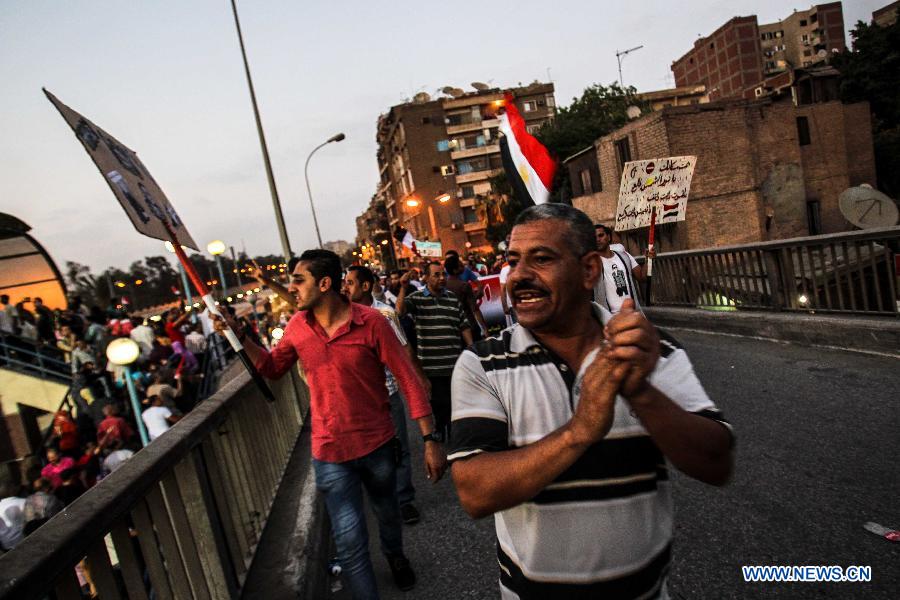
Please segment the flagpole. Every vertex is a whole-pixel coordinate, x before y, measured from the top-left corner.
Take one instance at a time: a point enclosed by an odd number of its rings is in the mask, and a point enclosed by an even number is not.
[[[174,231],[168,222],[164,222],[167,231],[176,254],[183,267],[185,272],[194,285],[210,313],[217,316],[222,316],[209,290],[186,255],[180,244]],[[255,383],[265,398],[270,402],[274,402],[275,398],[268,385],[257,370],[235,332],[227,325],[223,332],[226,338],[239,357]]]
[[[649,255],[654,252],[655,236],[656,208],[655,203],[651,203],[651,214],[649,231],[648,236],[648,247],[646,261],[647,268],[646,269],[646,293],[645,306],[652,306],[651,296],[652,276],[653,258]]]

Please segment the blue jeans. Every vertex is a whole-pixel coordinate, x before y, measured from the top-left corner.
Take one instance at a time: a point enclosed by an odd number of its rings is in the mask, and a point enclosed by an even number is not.
[[[412,483],[412,474],[409,439],[407,429],[406,413],[402,394],[398,391],[390,395],[390,403],[392,419],[395,426],[396,435],[400,443],[400,460],[397,466],[396,485],[399,504],[402,506],[413,502],[415,497],[415,490]]]
[[[403,557],[402,532],[402,522],[396,492],[396,475],[395,446],[397,442],[393,440],[365,456],[341,463],[332,463],[313,459],[317,487],[324,495],[342,573],[355,600],[379,599],[374,572],[368,551],[368,534],[362,496],[362,487],[366,489],[373,511],[379,523],[379,534],[382,552],[388,557]]]

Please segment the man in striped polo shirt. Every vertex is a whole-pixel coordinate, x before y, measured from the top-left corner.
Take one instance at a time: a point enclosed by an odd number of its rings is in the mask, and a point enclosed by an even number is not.
[[[475,518],[495,514],[502,599],[667,598],[666,579],[670,559],[673,519],[667,461],[692,478],[722,486],[731,474],[733,438],[730,427],[704,391],[684,350],[667,334],[657,331],[628,299],[615,317],[590,299],[602,268],[590,219],[583,212],[562,204],[544,204],[523,210],[512,231],[508,288],[519,322],[496,337],[478,343],[461,354],[453,374],[453,432],[448,455],[461,504]]]
[[[450,420],[450,380],[455,363],[463,348],[473,343],[471,328],[459,299],[451,292],[446,289],[446,274],[440,262],[435,261],[427,264],[425,289],[406,295],[406,284],[412,271],[408,271],[401,279],[401,289],[397,299],[397,313],[401,316],[408,314],[415,318],[417,355],[422,368],[430,383],[431,404],[435,419],[437,431],[446,438],[449,434]]]

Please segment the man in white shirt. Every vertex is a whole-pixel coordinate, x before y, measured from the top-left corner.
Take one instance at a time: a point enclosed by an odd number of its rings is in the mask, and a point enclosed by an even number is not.
[[[602,260],[603,272],[594,289],[594,300],[613,314],[618,313],[625,299],[631,298],[635,303],[636,308],[640,311],[640,306],[637,296],[637,285],[646,279],[646,265],[639,265],[632,255],[627,252],[621,244],[612,244],[612,230],[605,225],[597,224],[595,230],[598,251]]]
[[[0,334],[7,335],[15,335],[16,313],[15,307],[10,302],[9,296],[5,294],[0,296]]]
[[[142,413],[142,419],[146,426],[149,438],[152,441],[170,429],[180,418],[180,417],[173,414],[171,410],[163,405],[162,399],[158,396],[152,396],[150,400],[152,405]]]
[[[17,496],[14,492],[12,483],[5,483],[0,494],[3,498],[0,502],[0,548],[7,551],[13,549],[24,537],[24,512],[25,498]]]
[[[207,351],[207,341],[203,334],[199,330],[199,326],[194,326],[185,338],[185,346],[187,350],[196,355],[201,355]]]
[[[156,338],[155,331],[140,318],[133,318],[132,323],[134,326],[129,335],[130,338],[138,344],[141,352],[141,360],[144,361],[149,357],[153,349],[153,343]]]

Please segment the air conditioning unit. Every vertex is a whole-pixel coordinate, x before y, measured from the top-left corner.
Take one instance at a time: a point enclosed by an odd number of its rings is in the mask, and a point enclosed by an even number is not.
[[[759,86],[755,88],[754,93],[757,98],[764,96],[766,93],[765,87],[761,86]]]

